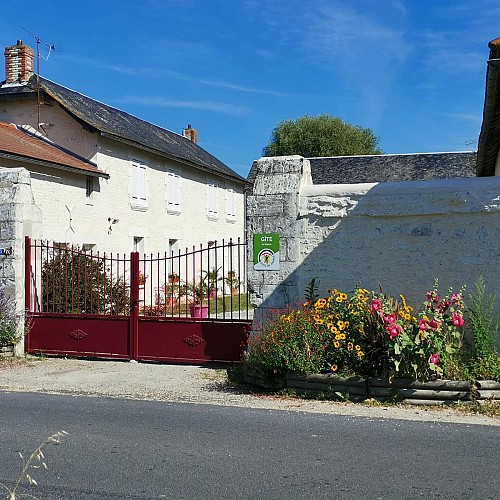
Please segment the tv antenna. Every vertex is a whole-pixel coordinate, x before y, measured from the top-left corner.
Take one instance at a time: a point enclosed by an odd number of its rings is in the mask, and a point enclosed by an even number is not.
[[[38,36],[34,34],[22,26],[19,26],[24,30],[31,35],[32,35],[36,42],[36,57],[37,63],[36,63],[37,101],[37,130],[39,131],[41,126],[40,115],[40,109],[41,105],[40,98],[40,57],[47,61],[48,61],[52,51],[55,51],[56,49],[55,45],[47,43]],[[45,57],[41,56],[40,49],[40,45],[43,45],[47,51],[47,55]]]

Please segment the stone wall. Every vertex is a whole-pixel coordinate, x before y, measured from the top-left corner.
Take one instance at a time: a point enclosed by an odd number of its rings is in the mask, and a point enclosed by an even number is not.
[[[435,278],[439,279],[441,293],[452,285],[456,291],[465,283],[471,291],[480,275],[484,276],[489,290],[497,296],[497,308],[500,303],[500,177],[470,178],[364,184],[312,185],[309,160],[296,156],[259,159],[253,167],[255,182],[247,201],[248,242],[252,242],[253,233],[280,233],[280,271],[249,271],[249,284],[253,304],[268,309],[301,302],[307,285],[314,276],[319,279],[319,291],[324,294],[327,287],[350,291],[359,283],[367,289],[378,291],[381,286],[383,291],[397,297],[402,292],[413,305],[420,305],[425,298],[425,292],[432,287]],[[250,269],[252,256],[249,251]]]
[[[39,209],[34,205],[29,172],[22,168],[0,168],[0,249],[4,250],[0,256],[0,285],[8,295],[15,298],[16,310],[20,318],[23,318],[24,306],[24,238],[27,234],[36,238],[40,236],[41,216]],[[17,347],[17,354],[21,354],[23,350],[22,340]],[[20,333],[23,334],[23,321],[19,321]]]

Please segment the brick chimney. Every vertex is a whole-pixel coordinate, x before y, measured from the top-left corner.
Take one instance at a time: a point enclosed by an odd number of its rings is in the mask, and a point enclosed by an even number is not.
[[[197,134],[196,130],[193,129],[189,123],[187,127],[188,128],[184,128],[182,134],[183,136],[191,141],[196,144],[197,142]]]
[[[26,83],[33,74],[34,51],[30,47],[23,45],[21,40],[17,40],[17,45],[6,47],[4,52],[5,56],[6,83]]]

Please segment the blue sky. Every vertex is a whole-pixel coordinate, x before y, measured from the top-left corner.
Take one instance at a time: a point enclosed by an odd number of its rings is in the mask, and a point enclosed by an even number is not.
[[[276,124],[282,120],[328,113],[352,124],[370,128],[380,140],[379,147],[387,153],[408,153],[475,150],[481,125],[489,41],[499,36],[500,3],[496,0],[211,0],[102,0],[88,3],[80,0],[11,1],[0,17],[0,41],[4,46],[14,45],[18,39],[35,48],[35,38],[23,28],[57,48],[48,59],[45,44],[41,44],[40,75],[179,134],[189,122],[197,131],[200,145],[242,175],[246,176],[253,160],[259,158]]]

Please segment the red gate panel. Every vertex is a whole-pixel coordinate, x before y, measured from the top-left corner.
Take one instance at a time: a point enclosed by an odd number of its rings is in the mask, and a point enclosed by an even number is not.
[[[129,359],[130,355],[129,348],[129,318],[122,316],[84,316],[36,314],[30,317],[30,329],[28,334],[27,351],[31,353],[38,353],[77,356]]]
[[[245,345],[249,326],[248,322],[193,321],[188,319],[183,320],[178,318],[174,320],[165,318],[140,318],[139,323],[138,359],[146,361],[165,361],[195,363],[220,362],[239,362]]]

